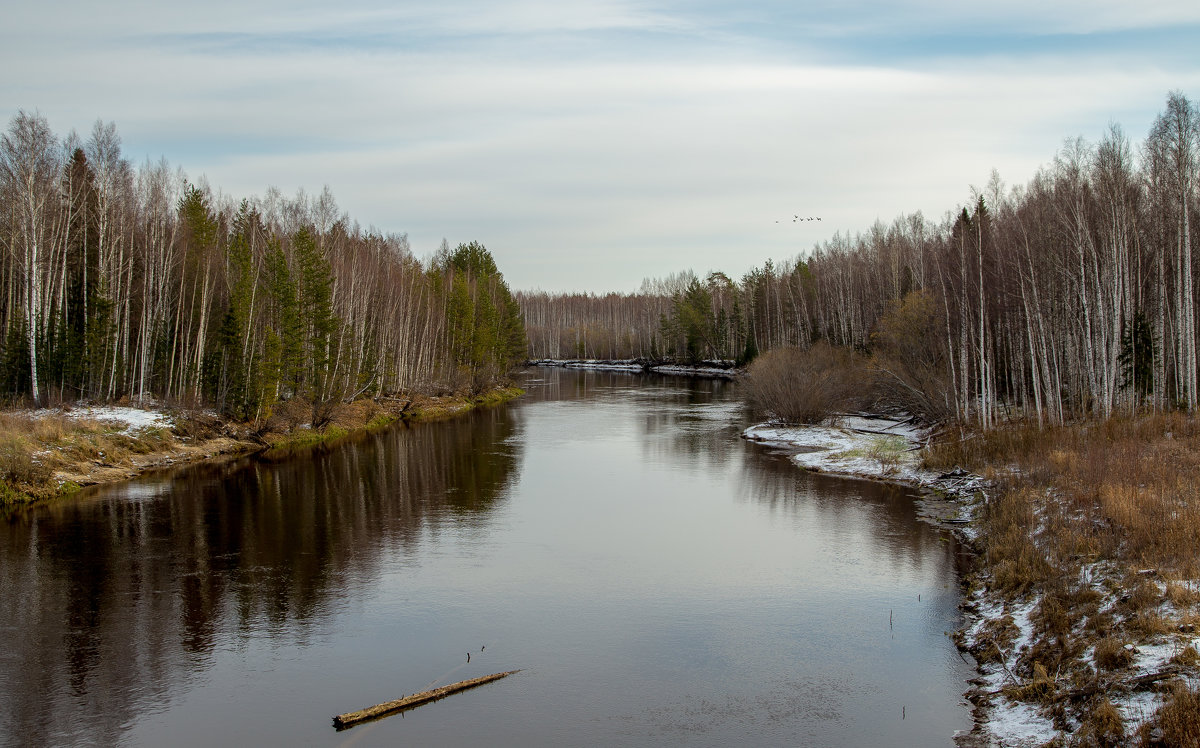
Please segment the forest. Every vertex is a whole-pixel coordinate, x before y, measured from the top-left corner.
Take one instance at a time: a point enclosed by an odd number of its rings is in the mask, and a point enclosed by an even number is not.
[[[300,192],[291,200],[272,188],[264,196],[238,200],[193,181],[165,160],[134,166],[123,156],[116,125],[98,121],[86,141],[73,133],[60,139],[41,115],[21,112],[12,120],[0,143],[0,274],[0,395],[39,406],[61,402],[122,400],[213,407],[228,418],[263,420],[277,402],[292,400],[311,405],[314,426],[326,418],[331,404],[404,391],[478,393],[496,385],[525,357],[525,337],[518,306],[487,248],[475,241],[451,248],[446,241],[428,262],[416,260],[405,236],[364,229],[340,211],[328,187],[317,197]]]
[[[134,166],[124,157],[115,125],[98,121],[88,137],[57,137],[40,114],[18,113],[0,141],[0,269],[0,394],[39,405],[78,400],[205,404],[241,421],[262,418],[281,400],[311,402],[315,423],[326,404],[408,390],[480,392],[494,385],[525,357],[750,361],[774,350],[847,350],[869,370],[881,399],[933,420],[952,418],[986,427],[1013,411],[1053,424],[1080,415],[1196,407],[1198,395],[1196,273],[1192,245],[1200,171],[1200,115],[1194,102],[1173,91],[1144,139],[1136,144],[1114,123],[1096,144],[1074,137],[1026,184],[1007,188],[996,173],[960,207],[934,222],[917,212],[853,235],[837,234],[796,258],[766,263],[736,280],[719,271],[647,280],[636,294],[511,293],[490,253],[478,242],[442,247],[424,263],[413,255],[406,236],[364,229],[340,211],[331,192],[286,198],[277,189],[241,201],[194,181],[165,160]]]
[[[778,264],[769,261],[735,281],[720,271],[700,277],[690,271],[648,282],[634,295],[517,293],[534,358],[648,358],[749,360],[773,349],[823,350],[823,346],[851,351],[870,373],[878,398],[933,420],[955,419],[987,428],[1008,413],[1026,415],[1040,424],[1057,424],[1076,416],[1105,416],[1140,410],[1194,409],[1198,399],[1196,277],[1192,246],[1200,172],[1200,115],[1194,102],[1173,91],[1144,140],[1136,144],[1114,123],[1096,143],[1073,137],[1024,185],[1007,188],[994,171],[983,188],[972,188],[967,203],[936,222],[915,212],[854,235],[837,234],[802,255]]]

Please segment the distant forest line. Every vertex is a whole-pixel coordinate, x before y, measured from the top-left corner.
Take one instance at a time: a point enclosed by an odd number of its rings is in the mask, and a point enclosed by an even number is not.
[[[1144,140],[1137,145],[1114,123],[1097,144],[1073,138],[1025,185],[1006,190],[997,174],[960,209],[935,222],[915,213],[852,236],[838,234],[799,257],[777,264],[768,262],[737,281],[718,271],[701,278],[689,271],[661,280],[647,280],[637,294],[517,293],[534,357],[724,359],[747,361],[759,353],[786,347],[809,348],[818,342],[863,353],[896,402],[932,418],[955,418],[988,426],[1005,410],[1017,409],[1050,424],[1080,415],[1106,416],[1136,409],[1196,408],[1198,398],[1196,276],[1192,242],[1200,193],[1200,112],[1182,93],[1172,92]]]
[[[0,393],[35,403],[156,399],[216,408],[229,417],[248,420],[266,417],[276,402],[300,397],[312,403],[315,423],[330,403],[408,390],[478,392],[493,386],[525,358],[526,339],[516,303],[487,248],[474,242],[451,248],[446,242],[426,264],[415,259],[405,236],[365,230],[339,210],[329,189],[313,197],[302,192],[290,199],[271,189],[265,197],[236,200],[191,181],[164,160],[135,167],[123,156],[116,126],[98,121],[88,138],[55,136],[43,116],[20,112],[0,140],[0,274]]]

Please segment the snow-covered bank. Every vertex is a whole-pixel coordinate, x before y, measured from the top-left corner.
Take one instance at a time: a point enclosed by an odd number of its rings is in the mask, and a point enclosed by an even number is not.
[[[935,475],[920,468],[917,452],[924,442],[927,434],[907,420],[858,416],[841,416],[820,425],[806,426],[791,426],[768,423],[752,426],[742,433],[747,439],[761,443],[802,450],[792,457],[804,469],[851,476],[919,484]]]
[[[972,524],[984,484],[982,478],[960,471],[940,473],[921,467],[920,450],[929,438],[928,431],[916,425],[911,419],[866,415],[843,415],[832,418],[820,425],[793,426],[770,423],[758,424],[745,430],[742,435],[749,440],[788,450],[796,450],[791,459],[806,470],[842,476],[894,482],[925,490],[919,505],[922,515],[937,524],[953,528],[969,540],[976,534]]]
[[[705,362],[695,365],[656,363],[648,360],[638,359],[612,360],[588,359],[540,359],[530,361],[529,365],[600,371],[613,371],[637,373],[655,373],[665,375],[731,379],[736,377],[742,372],[730,361],[719,361]]]
[[[685,376],[715,378],[734,378],[740,374],[740,370],[733,368],[725,368],[709,365],[698,365],[694,366],[673,364],[650,365],[650,371],[654,373],[677,376]]]
[[[980,745],[1028,748],[1061,743],[1067,736],[1085,727],[1077,715],[1054,715],[1053,711],[1017,697],[1023,689],[1040,689],[1067,694],[1067,698],[1086,702],[1089,692],[1106,700],[1119,714],[1124,733],[1132,744],[1134,736],[1163,703],[1165,694],[1160,685],[1176,678],[1193,687],[1200,685],[1194,666],[1194,653],[1200,650],[1200,639],[1193,626],[1180,626],[1177,631],[1152,634],[1140,641],[1126,641],[1117,654],[1100,655],[1104,631],[1094,635],[1081,656],[1095,666],[1096,682],[1088,684],[1058,671],[1020,678],[1020,663],[1037,646],[1035,618],[1044,597],[1036,593],[1008,603],[985,586],[976,590],[967,604],[969,623],[961,634],[967,648],[982,659],[968,699],[976,704],[983,718],[976,731]],[[1098,612],[1120,618],[1122,605],[1130,596],[1106,561],[1082,566],[1080,581],[1095,593]],[[1170,617],[1177,612],[1169,602],[1162,602],[1149,615]],[[1164,594],[1168,587],[1160,580],[1150,580]],[[1145,571],[1147,578],[1154,577],[1154,570]],[[1111,661],[1118,658],[1122,664],[1114,667]],[[1197,587],[1198,581],[1190,581],[1188,587]],[[1084,638],[1086,632],[1073,632]]]
[[[929,432],[914,423],[912,419],[877,416],[842,415],[818,425],[798,426],[764,423],[746,429],[742,435],[748,440],[789,451],[794,462],[806,470],[848,477],[894,482],[916,488],[923,494],[917,503],[919,514],[935,524],[952,530],[965,540],[972,541],[978,536],[974,522],[985,485],[980,477],[959,470],[941,474],[921,466],[920,450],[929,440]],[[955,736],[961,745],[982,746],[1019,745],[1029,736],[1046,736],[1044,727],[1025,705],[1015,704],[1009,708],[990,702],[977,712],[975,732]],[[972,631],[983,625],[987,618],[976,602],[973,611],[968,611],[967,627]]]
[[[1097,557],[1049,584],[1030,584],[1023,593],[997,579],[997,568],[981,562],[974,571],[963,606],[964,628],[955,635],[958,646],[976,658],[978,676],[970,681],[967,697],[975,706],[975,729],[955,737],[961,747],[1072,745],[1071,735],[1086,736],[1079,745],[1123,745],[1138,742],[1140,730],[1157,746],[1155,713],[1170,696],[1172,682],[1198,687],[1200,579],[1177,579],[1154,568],[1130,570],[1112,558]],[[917,504],[924,515],[980,548],[997,548],[982,535],[984,527],[975,521],[988,499],[988,486],[980,477],[958,470],[940,474],[921,467],[919,451],[929,434],[902,419],[846,417],[816,426],[797,427],[763,424],[745,430],[745,438],[783,449],[802,468],[838,475],[897,482],[922,489]],[[1056,498],[1052,491],[1033,505],[1034,543],[1062,543],[1061,539],[1046,530]],[[1071,648],[1059,665],[1052,665],[1057,648]],[[941,515],[926,508],[940,503],[948,509]],[[1003,501],[1008,494],[993,494],[993,501]],[[1000,465],[995,469],[1012,471],[1019,468]]]

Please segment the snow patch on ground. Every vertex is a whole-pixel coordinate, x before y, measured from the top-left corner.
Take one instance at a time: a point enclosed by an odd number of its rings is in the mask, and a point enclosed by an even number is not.
[[[69,409],[48,409],[30,412],[31,417],[42,417],[52,414],[78,419],[89,419],[110,422],[115,422],[124,426],[124,431],[127,435],[146,428],[169,428],[173,425],[171,417],[161,410],[139,408],[124,406],[82,406]]]
[[[1006,701],[1003,705],[998,705],[990,714],[990,720],[987,725],[995,740],[997,746],[1017,748],[1035,748],[1043,745],[1056,738],[1059,734],[1050,720],[1042,716],[1035,706],[1022,703],[1011,703]]]
[[[981,597],[977,595],[974,600],[977,606],[973,622],[967,633],[967,641],[976,641],[988,621],[999,619],[1009,614],[1019,633],[1005,655],[1003,663],[993,662],[980,666],[979,688],[991,695],[985,730],[996,746],[1040,746],[1051,740],[1058,734],[1051,719],[1041,714],[1037,706],[1009,700],[1001,691],[1005,685],[1019,685],[1012,673],[1019,655],[1031,645],[1033,637],[1032,614],[1038,603],[1035,599],[1006,607],[998,601]]]
[[[635,362],[603,361],[597,360],[547,360],[533,362],[533,365],[544,366],[555,366],[565,368],[608,371],[643,372],[646,368],[643,364]]]
[[[529,362],[534,366],[548,366],[575,369],[640,373],[649,372],[667,375],[718,378],[732,378],[738,376],[739,370],[734,367],[732,362],[710,362],[706,365],[654,364],[647,361],[635,360],[561,359],[542,359]]]
[[[906,420],[844,416],[821,425],[807,426],[787,426],[768,423],[750,427],[742,433],[747,439],[762,443],[801,450],[792,459],[805,469],[842,475],[894,481],[918,485],[932,484],[938,478],[937,474],[921,468],[918,451],[924,442],[926,433]]]
[[[652,372],[666,375],[689,376],[715,378],[731,378],[737,375],[737,370],[708,366],[662,365],[650,366]]]

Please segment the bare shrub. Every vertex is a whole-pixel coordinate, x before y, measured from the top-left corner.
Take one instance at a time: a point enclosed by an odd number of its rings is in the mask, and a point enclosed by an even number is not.
[[[751,365],[747,379],[747,389],[750,402],[773,418],[786,423],[808,424],[820,422],[832,414],[862,404],[866,375],[860,357],[847,349],[835,348],[822,341],[806,350],[798,348],[779,348],[763,354]]]
[[[303,397],[295,397],[276,403],[267,422],[267,428],[275,431],[286,432],[294,430],[302,425],[307,426],[311,420],[312,410],[312,403]]]

